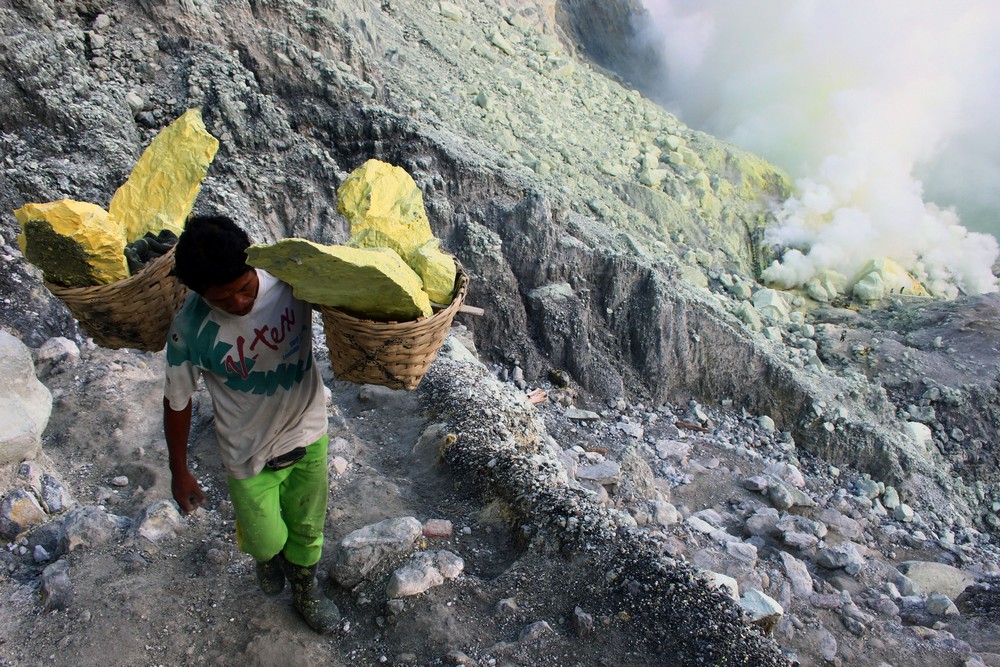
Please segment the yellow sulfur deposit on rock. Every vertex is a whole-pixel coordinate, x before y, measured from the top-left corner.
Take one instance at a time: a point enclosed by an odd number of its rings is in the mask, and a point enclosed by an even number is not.
[[[291,285],[297,297],[308,302],[337,308],[364,318],[383,320],[406,321],[433,314],[420,278],[394,251],[384,248],[357,248],[322,245],[301,239],[290,238],[271,245],[253,245],[247,251],[249,264],[267,271]]]
[[[25,232],[17,237],[22,250],[27,259],[42,270],[47,281],[65,287],[82,287],[100,284],[109,284],[130,276],[123,252],[126,243],[123,224],[100,207],[93,204],[65,199],[49,203],[29,203],[13,212]]]
[[[450,255],[440,250],[439,241],[435,238],[426,243],[411,254],[408,263],[411,267],[423,281],[424,290],[432,302],[443,305],[447,305],[451,303],[455,287],[456,269],[454,258]]]
[[[929,296],[928,292],[920,282],[897,262],[889,258],[880,258],[869,261],[855,279],[853,290],[854,296],[863,301],[877,301],[889,294],[902,294],[914,296]]]
[[[367,228],[375,228],[393,239],[401,250],[400,254],[404,259],[434,237],[424,208],[421,191],[405,169],[373,159],[366,162],[352,173],[338,189],[338,210],[350,221],[352,238]]]
[[[202,182],[218,148],[219,141],[206,131],[199,108],[189,110],[157,134],[140,158],[128,179],[116,192],[110,203],[109,213],[124,224],[128,243],[136,240],[149,231],[157,232],[167,228],[176,234],[180,233],[200,191]]]

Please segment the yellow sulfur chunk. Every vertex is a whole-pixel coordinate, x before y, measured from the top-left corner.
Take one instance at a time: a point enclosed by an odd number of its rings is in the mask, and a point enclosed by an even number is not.
[[[125,237],[123,225],[101,207],[92,204],[65,199],[48,203],[29,203],[14,211],[14,215],[21,224],[24,233],[18,236],[19,244],[26,258],[41,269],[48,282],[66,287],[82,287],[115,282],[130,276],[124,255]]]
[[[168,229],[179,235],[200,191],[202,182],[220,143],[205,129],[199,109],[190,109],[168,126],[159,132],[143,153],[126,182],[117,190],[109,206],[109,213],[124,224],[127,241],[131,242],[145,235],[148,230],[157,233],[163,229]]]
[[[374,228],[395,241],[393,247],[399,247],[401,256],[405,258],[434,237],[424,208],[421,192],[411,177],[404,169],[373,159],[366,162],[352,173],[338,189],[338,210],[350,221],[352,239],[368,228]]]
[[[419,277],[394,251],[384,248],[354,248],[336,245],[321,245],[302,239],[290,238],[271,245],[254,245],[247,250],[248,264],[265,270],[291,285],[297,297],[307,302],[334,307],[360,317],[378,320],[406,321],[433,314]]]
[[[386,248],[395,251],[401,258],[406,259],[406,253],[393,237],[374,227],[368,227],[359,231],[358,233],[351,236],[346,245],[356,248]]]
[[[409,265],[422,278],[424,289],[433,303],[447,306],[451,303],[455,286],[457,270],[455,262],[452,256],[440,250],[439,242],[436,238],[429,241],[412,253],[409,258]]]

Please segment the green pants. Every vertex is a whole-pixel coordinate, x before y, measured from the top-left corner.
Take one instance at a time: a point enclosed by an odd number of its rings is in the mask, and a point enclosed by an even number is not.
[[[268,561],[283,550],[285,559],[296,565],[310,566],[318,562],[321,556],[328,495],[328,435],[308,446],[306,455],[292,466],[276,471],[265,467],[258,475],[247,479],[228,478],[230,494],[236,516],[236,532],[239,548],[253,556],[257,561]]]

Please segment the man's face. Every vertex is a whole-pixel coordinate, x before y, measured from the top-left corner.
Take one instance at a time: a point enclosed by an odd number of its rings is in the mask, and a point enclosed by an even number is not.
[[[213,287],[206,289],[201,296],[209,305],[236,316],[245,316],[251,312],[258,292],[259,283],[256,271],[250,270],[238,278],[227,284]]]

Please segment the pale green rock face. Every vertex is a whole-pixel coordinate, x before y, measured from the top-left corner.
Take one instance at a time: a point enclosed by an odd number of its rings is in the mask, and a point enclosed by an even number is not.
[[[406,321],[433,314],[420,278],[394,251],[383,248],[352,248],[345,246],[327,246],[295,238],[282,240],[273,245],[253,245],[247,251],[249,265],[268,271],[292,286],[295,296],[310,303],[333,307],[363,318],[384,321]]]

